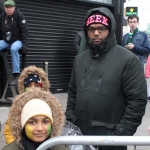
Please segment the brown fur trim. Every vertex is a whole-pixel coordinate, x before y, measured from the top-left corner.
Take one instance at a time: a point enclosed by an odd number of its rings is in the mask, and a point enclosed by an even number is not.
[[[12,133],[15,139],[15,140],[20,141],[21,139],[22,128],[21,127],[21,114],[22,110],[26,103],[32,99],[40,99],[46,102],[50,107],[52,111],[53,121],[52,128],[51,137],[55,137],[61,135],[61,132],[64,125],[65,118],[61,104],[59,102],[56,97],[55,97],[49,92],[47,92],[39,90],[35,90],[35,91],[24,92],[24,93],[17,96],[15,98],[11,107],[10,108],[9,116],[10,126]]]
[[[18,80],[18,91],[20,95],[21,93],[25,92],[24,83],[25,79],[27,78],[29,74],[37,74],[39,77],[42,83],[42,90],[45,91],[49,91],[50,85],[48,78],[48,76],[42,68],[39,68],[35,66],[28,66],[30,67],[26,67],[21,73]]]

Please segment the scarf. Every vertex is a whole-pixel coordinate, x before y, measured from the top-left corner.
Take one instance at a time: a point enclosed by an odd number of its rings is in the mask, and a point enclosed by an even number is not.
[[[132,43],[132,39],[136,33],[137,34],[139,31],[137,27],[132,34],[131,30],[128,35],[127,45],[128,43]]]
[[[44,142],[50,138],[50,136],[49,136],[42,142],[35,142],[28,138],[26,134],[24,129],[23,128],[22,137],[22,143],[25,150],[35,150]]]

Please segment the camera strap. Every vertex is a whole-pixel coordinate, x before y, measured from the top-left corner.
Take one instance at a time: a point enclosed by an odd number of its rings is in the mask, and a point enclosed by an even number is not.
[[[5,26],[8,22],[8,16],[5,20]],[[13,22],[13,18],[11,18],[11,25]]]
[[[10,17],[6,16],[5,19],[5,25],[6,33],[8,31],[12,32],[13,20],[14,20],[13,17]]]

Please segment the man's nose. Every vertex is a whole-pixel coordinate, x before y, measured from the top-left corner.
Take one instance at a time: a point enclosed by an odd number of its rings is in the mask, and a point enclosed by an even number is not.
[[[96,30],[95,28],[94,35],[99,35],[99,33],[97,29]]]

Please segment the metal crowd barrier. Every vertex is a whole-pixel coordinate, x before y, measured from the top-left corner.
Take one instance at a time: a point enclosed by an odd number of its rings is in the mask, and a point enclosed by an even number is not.
[[[61,137],[52,138],[46,141],[40,145],[37,149],[38,150],[45,150],[53,146],[60,145],[91,145],[108,146],[141,146],[150,146],[150,136],[59,136]]]

